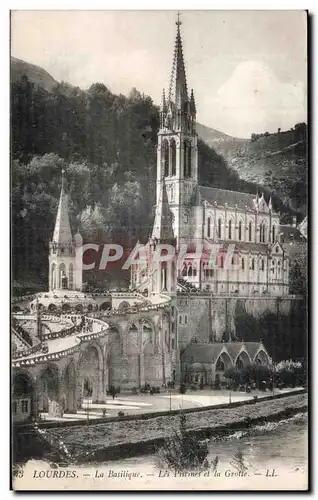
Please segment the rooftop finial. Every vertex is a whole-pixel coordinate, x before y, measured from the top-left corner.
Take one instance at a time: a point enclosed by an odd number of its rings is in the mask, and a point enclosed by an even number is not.
[[[178,28],[179,30],[179,28],[182,23],[180,20],[180,12],[178,12],[177,15],[177,19],[176,24]]]

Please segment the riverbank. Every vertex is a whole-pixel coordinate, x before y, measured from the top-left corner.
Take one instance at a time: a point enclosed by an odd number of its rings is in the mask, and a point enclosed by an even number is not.
[[[148,453],[153,453],[156,448],[162,444],[165,438],[172,435],[179,425],[179,415],[174,412],[173,414],[157,416],[149,415],[145,418],[138,417],[102,423],[92,423],[73,426],[53,427],[47,428],[46,432],[52,439],[61,439],[76,462],[86,463],[100,461],[106,461]],[[307,412],[307,393],[299,393],[277,397],[264,401],[250,402],[206,409],[187,411],[187,428],[200,438],[221,437],[232,431],[247,428],[252,425],[288,418],[298,413]]]

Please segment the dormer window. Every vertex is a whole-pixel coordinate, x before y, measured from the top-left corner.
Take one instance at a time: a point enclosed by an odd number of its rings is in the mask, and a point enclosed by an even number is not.
[[[276,253],[279,253],[279,247],[277,245],[275,252],[276,250]]]

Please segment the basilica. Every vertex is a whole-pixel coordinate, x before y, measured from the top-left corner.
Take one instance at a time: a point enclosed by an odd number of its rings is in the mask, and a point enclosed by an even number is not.
[[[54,233],[49,248],[49,290],[32,297],[17,298],[14,303],[12,326],[13,412],[15,421],[22,421],[31,415],[52,413],[54,405],[62,405],[65,411],[73,413],[83,411],[83,401],[89,397],[94,403],[105,404],[109,386],[116,386],[124,390],[139,389],[148,385],[163,387],[169,382],[178,383],[187,382],[211,387],[230,367],[239,368],[250,363],[271,364],[270,354],[261,342],[238,342],[236,330],[236,316],[241,310],[257,316],[265,311],[288,312],[294,299],[289,294],[289,259],[286,251],[287,240],[281,241],[282,227],[270,201],[258,192],[251,194],[200,186],[198,182],[198,152],[196,128],[196,104],[193,90],[188,92],[179,21],[178,21],[169,91],[162,95],[157,153],[157,180],[155,217],[151,236],[141,250],[147,257],[143,264],[137,259],[131,264],[131,287],[124,291],[108,291],[92,294],[83,291],[82,271],[83,240],[79,232],[72,236],[68,212],[68,201],[63,179]],[[178,258],[164,259],[153,258],[158,249],[174,248]],[[284,234],[288,235],[289,229],[284,225]]]

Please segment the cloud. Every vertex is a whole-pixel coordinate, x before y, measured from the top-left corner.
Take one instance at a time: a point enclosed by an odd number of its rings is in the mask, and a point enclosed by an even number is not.
[[[206,102],[206,109],[209,109],[209,118],[206,114],[200,119],[205,123],[220,129],[236,137],[249,137],[251,133],[274,132],[279,126],[283,129],[289,129],[297,122],[306,120],[306,96],[303,84],[298,82],[292,83],[286,83],[279,81],[274,73],[264,63],[257,61],[246,61],[238,64],[230,77],[219,89],[216,95]]]

